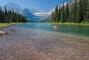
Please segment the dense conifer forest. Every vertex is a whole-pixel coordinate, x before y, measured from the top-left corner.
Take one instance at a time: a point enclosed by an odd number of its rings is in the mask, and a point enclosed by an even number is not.
[[[80,23],[89,23],[89,0],[71,0],[70,2],[66,2],[66,4],[64,3],[61,5],[57,5],[55,9],[56,10],[52,12],[51,17],[51,21],[56,22],[63,22],[61,23],[67,22]]]
[[[7,8],[5,6],[3,10],[1,6],[0,8],[0,23],[10,23],[23,22],[27,22],[27,20],[22,14],[18,13],[13,10],[7,10]]]

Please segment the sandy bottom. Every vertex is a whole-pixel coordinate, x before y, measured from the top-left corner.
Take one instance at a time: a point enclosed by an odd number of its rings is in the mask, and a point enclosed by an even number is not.
[[[15,33],[14,31],[9,31],[14,27],[10,26],[9,27],[1,29],[2,30],[8,32],[8,34],[6,35],[0,35],[0,60],[89,60],[89,39],[87,38],[85,39],[72,36],[71,36],[64,34],[60,33],[48,32],[42,31],[30,30],[26,30],[16,29]]]

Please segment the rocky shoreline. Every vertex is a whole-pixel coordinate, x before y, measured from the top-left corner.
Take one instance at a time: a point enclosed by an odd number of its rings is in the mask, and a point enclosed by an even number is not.
[[[49,32],[41,31],[33,30],[29,29],[31,30],[16,29],[16,27],[14,26],[9,26],[1,29],[0,30],[8,32],[8,34],[2,36],[1,34],[0,37],[0,60],[89,60],[89,42],[88,38],[86,39],[75,37],[67,35],[62,33]],[[12,31],[12,29],[15,29],[15,31]]]

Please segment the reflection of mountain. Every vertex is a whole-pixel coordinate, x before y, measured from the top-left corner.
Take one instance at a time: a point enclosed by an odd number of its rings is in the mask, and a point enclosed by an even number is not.
[[[8,10],[14,10],[14,11],[22,13],[22,15],[26,16],[28,20],[33,21],[39,21],[45,18],[48,14],[43,14],[40,10],[32,9],[24,8],[26,9],[21,9],[21,7],[17,4],[13,3],[9,3],[5,5]],[[38,14],[37,15],[37,13],[38,13]]]

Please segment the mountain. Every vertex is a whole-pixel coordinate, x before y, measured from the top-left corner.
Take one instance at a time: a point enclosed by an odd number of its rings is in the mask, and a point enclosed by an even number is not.
[[[30,12],[34,14],[35,13],[40,12],[40,10],[36,9],[28,9]]]
[[[26,16],[27,19],[31,21],[38,21],[43,17],[39,16],[36,16],[35,13],[37,12],[34,8],[33,10],[31,9],[26,8],[22,10],[22,14],[25,16]]]
[[[4,6],[8,9],[6,10],[14,10],[15,12],[19,12],[20,13],[24,16],[26,16],[26,18],[30,21],[38,21],[42,20],[49,15],[45,13],[42,13],[40,10],[36,9],[30,9],[26,8],[22,9],[21,8],[18,4],[13,3],[9,3]]]
[[[26,8],[22,10],[22,15],[23,13],[24,17],[25,15],[28,20],[30,19],[33,20],[33,16],[35,16],[29,11],[30,10]]]

